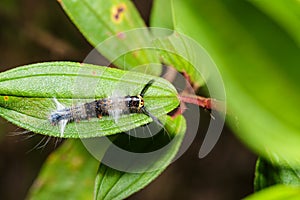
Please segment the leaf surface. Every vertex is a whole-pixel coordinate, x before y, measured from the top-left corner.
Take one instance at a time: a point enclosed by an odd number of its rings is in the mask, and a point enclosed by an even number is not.
[[[88,153],[85,149],[80,140],[67,140],[60,148],[50,155],[44,164],[39,176],[35,181],[31,188],[27,198],[32,200],[37,199],[50,199],[54,197],[57,199],[92,199],[93,195],[93,185],[95,176],[99,162]]]
[[[300,191],[300,189],[296,187],[294,187],[283,185],[276,185],[253,194],[243,199],[246,200],[295,200],[299,199]]]
[[[139,173],[130,172],[124,172],[107,166],[103,164],[100,164],[96,180],[95,191],[96,199],[100,200],[109,199],[123,199],[143,188],[156,178],[160,174],[161,174],[174,158],[178,151],[183,139],[186,128],[184,117],[181,115],[174,119],[168,118],[166,129],[168,131],[169,137],[164,133],[160,133],[149,140],[130,140],[130,145],[126,141],[127,146],[131,147],[130,151],[137,151],[141,157],[138,159],[132,161],[128,167],[128,169],[142,169]],[[167,145],[167,147],[163,147],[163,151],[159,147],[157,152],[153,151],[154,147],[163,144]],[[150,158],[148,154],[144,152],[152,153],[156,156]],[[124,137],[120,138],[123,142]],[[169,141],[171,137],[173,139],[170,141]],[[143,159],[146,157],[150,159]]]
[[[219,1],[215,0],[203,1],[189,0],[185,1],[173,1],[175,30],[188,35],[193,38],[207,49],[219,68],[225,84],[229,114],[227,120],[239,138],[261,155],[279,164],[286,163],[292,165],[299,166],[300,160],[300,141],[299,104],[300,96],[299,79],[300,73],[299,62],[300,50],[298,44],[285,28],[291,25],[283,26],[278,26],[277,22],[248,1]],[[296,6],[295,1],[284,1],[285,6],[277,14],[290,12],[286,7]],[[285,19],[285,23],[294,23]]]
[[[54,97],[67,108],[72,106],[94,101],[96,99],[106,98],[116,93],[121,97],[139,95],[143,88],[151,79],[156,80],[153,84],[147,91],[144,97],[145,102],[145,106],[154,116],[161,117],[176,108],[179,103],[176,90],[170,83],[161,78],[143,74],[141,73],[124,71],[110,68],[78,63],[66,62],[49,62],[30,65],[13,69],[0,74],[0,115],[15,124],[31,131],[51,136],[60,136],[59,126],[51,125],[49,121],[50,114],[57,109],[53,99]],[[128,130],[150,122],[151,118],[143,114],[138,113],[124,114],[116,121],[112,116],[103,116],[102,119],[94,118],[87,120],[83,120],[77,123],[73,122],[68,123],[64,132],[64,137],[81,138],[85,138],[109,135]]]
[[[256,191],[261,190],[267,187],[278,184],[282,184],[299,187],[300,185],[300,169],[298,168],[285,165],[286,166],[280,166],[275,163],[270,162],[262,158],[259,158],[256,165],[256,170],[255,174],[254,187]]]
[[[154,75],[160,75],[161,71],[161,68],[152,69],[149,63],[160,64],[159,59],[156,53],[151,50],[147,49],[151,40],[151,35],[135,7],[129,0],[116,0],[110,1],[100,0],[96,1],[90,0],[61,0],[61,5],[70,18],[85,37],[96,49],[110,61],[120,68],[128,70],[141,70]],[[143,69],[136,69],[140,66],[144,66]]]

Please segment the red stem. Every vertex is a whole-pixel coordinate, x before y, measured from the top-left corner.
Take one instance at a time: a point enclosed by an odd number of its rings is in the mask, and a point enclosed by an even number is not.
[[[194,104],[206,109],[210,109],[219,110],[220,112],[221,108],[220,106],[222,105],[221,102],[220,102],[215,99],[209,98],[193,95],[179,95],[179,100],[180,98],[181,102]]]

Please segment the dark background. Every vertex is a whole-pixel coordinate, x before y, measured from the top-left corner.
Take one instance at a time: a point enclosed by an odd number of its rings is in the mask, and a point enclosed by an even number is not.
[[[174,163],[157,179],[144,189],[128,199],[209,199],[213,200],[240,199],[253,192],[253,181],[256,156],[251,153],[232,133],[229,129],[225,128],[217,144],[210,154],[202,160],[197,157],[204,135],[206,126],[210,116],[207,112],[201,110],[201,124],[199,132],[192,145],[186,153]],[[1,51],[0,68],[1,72],[11,68],[37,62],[60,60],[82,61],[92,48],[64,13],[57,1],[13,0],[2,0],[0,4],[0,47]],[[28,189],[38,174],[43,162],[55,147],[53,139],[44,147],[45,137],[38,135],[23,134],[22,130],[1,119],[0,124],[0,199],[24,199]],[[152,1],[141,1],[135,0],[136,4],[146,22],[148,21]]]

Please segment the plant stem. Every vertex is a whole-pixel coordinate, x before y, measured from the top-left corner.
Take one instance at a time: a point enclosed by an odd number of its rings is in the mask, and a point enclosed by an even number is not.
[[[189,103],[197,105],[205,109],[212,110],[212,109],[215,110],[220,111],[223,109],[220,106],[223,104],[219,101],[215,99],[209,98],[193,95],[185,94],[187,95],[179,95],[179,99],[184,103]]]

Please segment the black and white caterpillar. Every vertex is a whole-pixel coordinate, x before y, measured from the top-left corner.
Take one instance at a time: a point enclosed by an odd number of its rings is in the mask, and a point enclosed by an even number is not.
[[[144,87],[141,92],[141,93],[135,96],[125,96],[123,97],[113,96],[78,105],[70,107],[66,107],[59,102],[55,97],[54,100],[57,109],[50,114],[49,120],[52,125],[56,125],[60,126],[60,133],[62,138],[66,125],[71,122],[83,120],[87,120],[91,118],[102,118],[102,116],[113,116],[116,122],[120,116],[124,114],[137,113],[142,113],[150,117],[157,123],[162,126],[161,122],[146,109],[144,105],[144,96],[149,87],[153,84],[154,80],[150,80]]]

